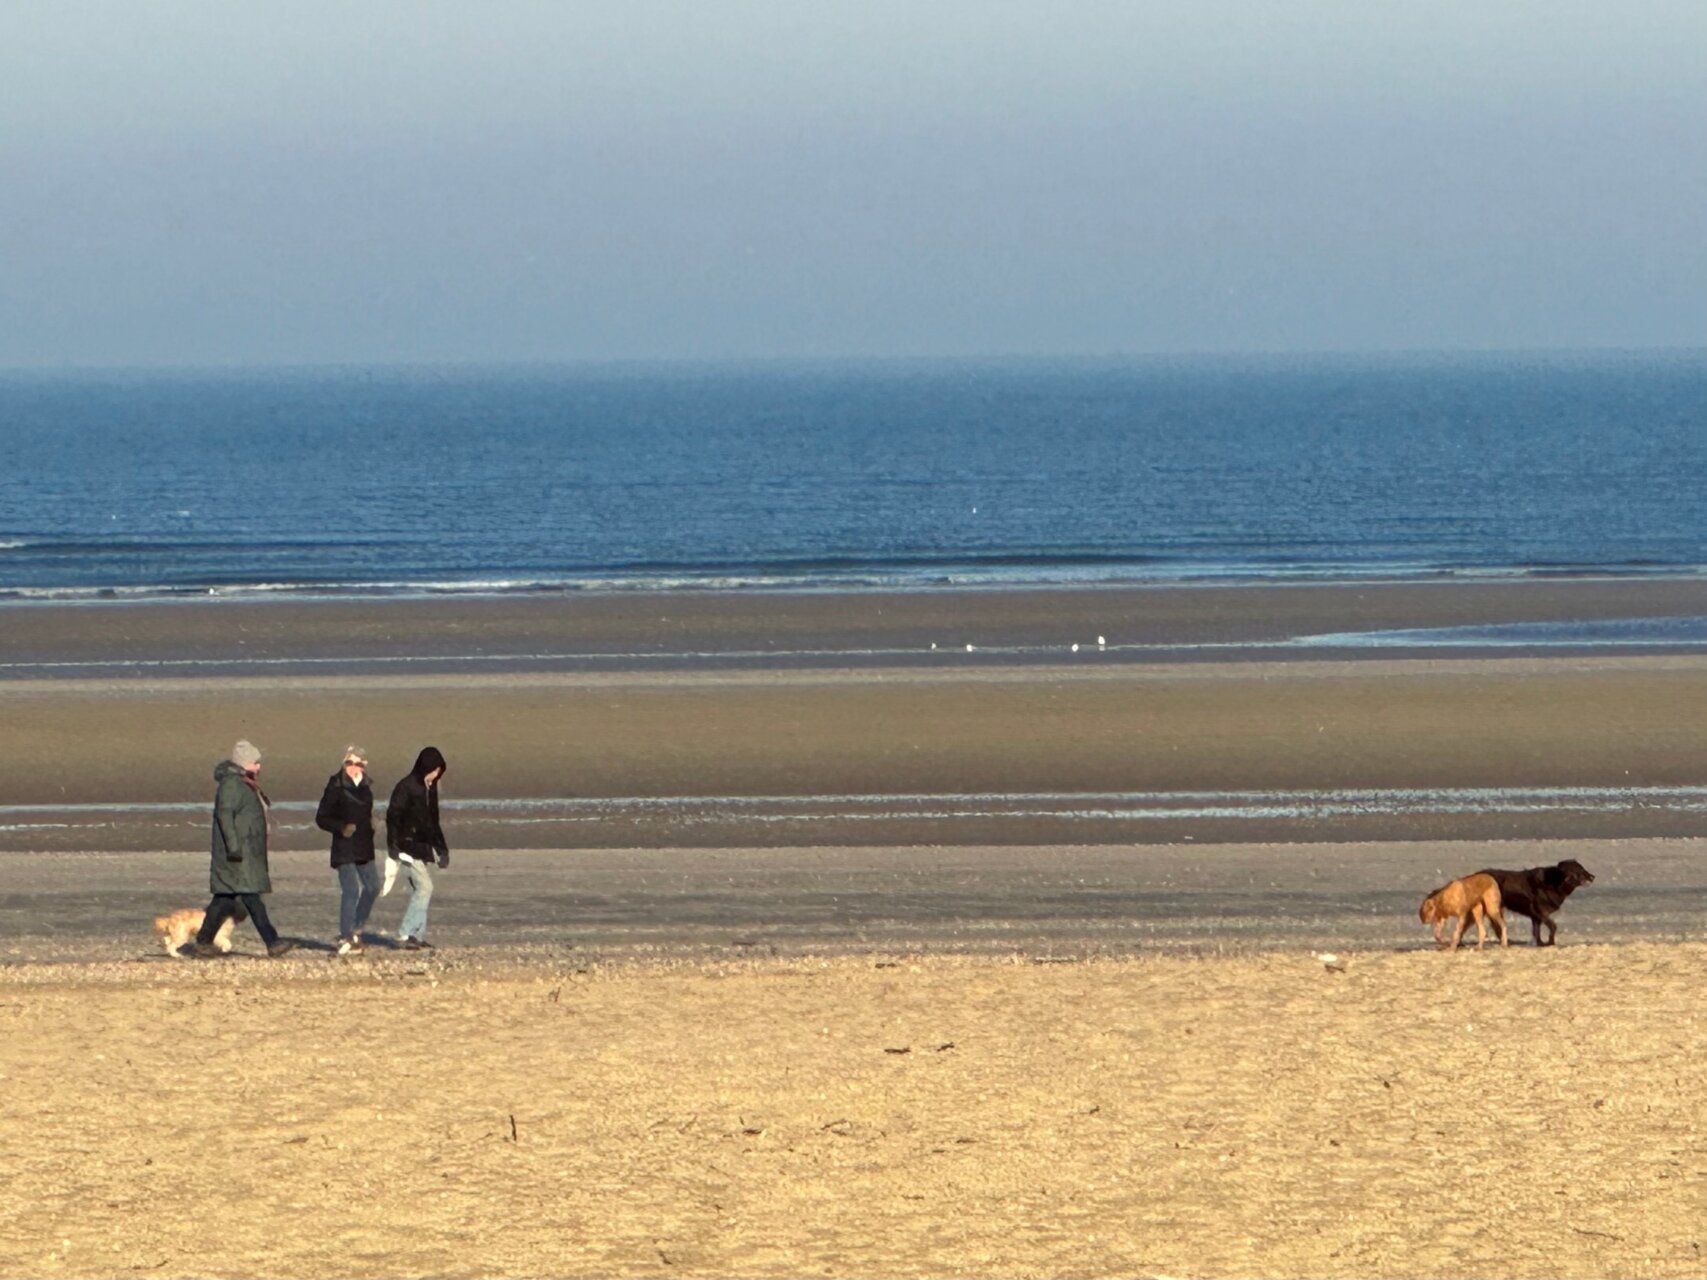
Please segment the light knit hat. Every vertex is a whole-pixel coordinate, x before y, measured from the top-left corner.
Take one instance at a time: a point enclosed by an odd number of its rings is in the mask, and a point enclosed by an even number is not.
[[[358,763],[365,768],[368,764],[368,754],[365,748],[352,744],[345,748],[343,754],[343,764]]]
[[[250,769],[259,764],[262,759],[262,752],[253,744],[245,739],[241,739],[234,746],[230,754],[230,760],[241,768]]]

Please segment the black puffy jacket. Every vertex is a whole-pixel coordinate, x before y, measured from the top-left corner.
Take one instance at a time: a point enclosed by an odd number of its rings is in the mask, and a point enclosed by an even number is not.
[[[334,867],[372,862],[375,856],[373,817],[374,797],[365,772],[359,785],[352,781],[344,770],[340,769],[329,779],[316,813],[316,826],[332,835],[330,863]],[[345,828],[353,824],[355,830],[348,836],[343,834]]]

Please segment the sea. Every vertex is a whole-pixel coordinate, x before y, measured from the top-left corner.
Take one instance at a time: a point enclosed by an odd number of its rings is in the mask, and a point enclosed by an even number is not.
[[[1698,575],[1707,564],[1707,350],[1615,352],[402,368],[0,372],[0,601],[667,591],[795,591],[1509,576]]]

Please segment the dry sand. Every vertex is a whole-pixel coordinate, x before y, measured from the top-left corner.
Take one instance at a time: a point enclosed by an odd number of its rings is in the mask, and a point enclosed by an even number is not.
[[[1393,1276],[1701,1276],[1707,1242],[1707,1038],[1701,1021],[1707,947],[1695,942],[1460,953],[1352,954],[1342,975],[1303,954],[1140,958],[1046,965],[990,958],[803,958],[691,967],[511,964],[496,956],[0,969],[0,1275]]]
[[[209,962],[165,959],[147,935],[147,914],[190,897],[204,860],[187,854],[14,856],[0,866],[0,1093],[0,1275],[1403,1276],[1700,1276],[1707,1209],[1707,1031],[1702,1024],[1707,876],[1694,840],[1500,845],[1416,842],[1372,846],[492,853],[455,862],[434,905],[439,951],[259,958],[253,933],[239,930],[240,956]],[[1478,862],[1546,861],[1570,852],[1599,875],[1561,913],[1561,947],[1435,953],[1414,916],[1415,887]],[[281,858],[274,912],[291,934],[332,919],[331,878],[319,854]],[[1326,944],[1347,960],[1342,974],[1312,958]]]

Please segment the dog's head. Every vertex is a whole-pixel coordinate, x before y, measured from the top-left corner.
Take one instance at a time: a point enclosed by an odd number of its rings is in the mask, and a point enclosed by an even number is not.
[[[1595,876],[1580,863],[1574,860],[1564,860],[1553,868],[1558,876],[1558,884],[1568,892],[1594,882]]]
[[[1423,900],[1419,909],[1419,920],[1425,924],[1432,924],[1442,918],[1442,911],[1439,891],[1431,894]]]

